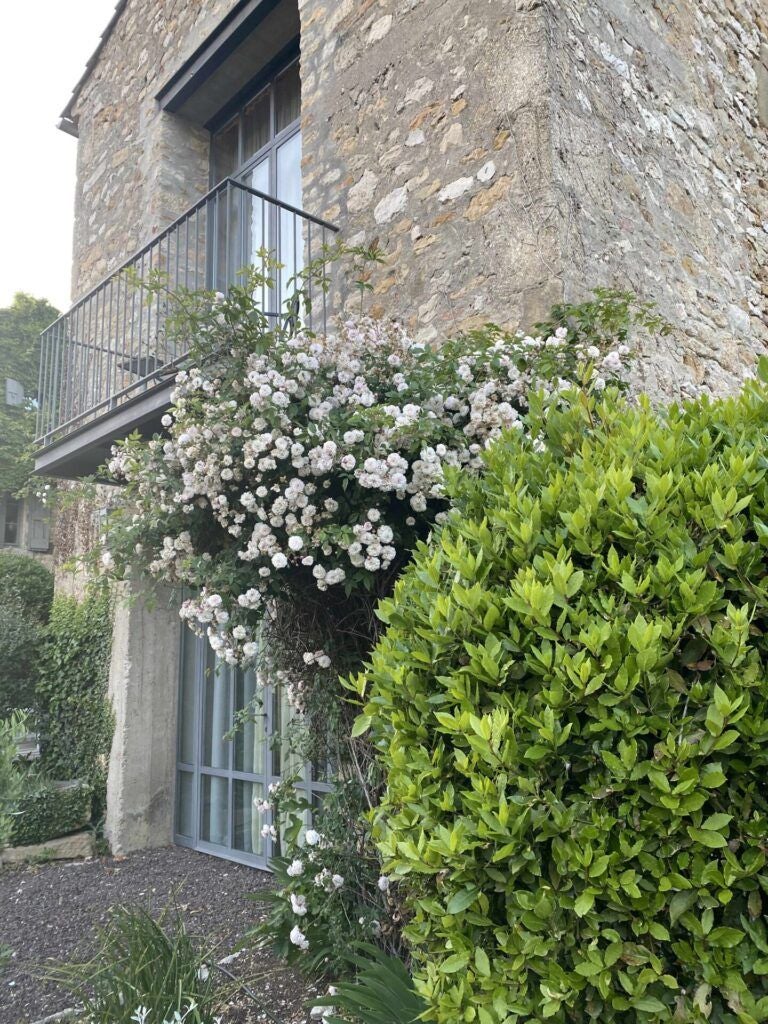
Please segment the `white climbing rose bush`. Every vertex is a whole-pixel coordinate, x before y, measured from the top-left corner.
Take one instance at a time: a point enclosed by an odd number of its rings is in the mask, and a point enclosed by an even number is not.
[[[510,334],[492,325],[434,345],[419,345],[401,324],[363,316],[342,320],[324,337],[268,321],[255,306],[250,286],[224,294],[184,296],[174,328],[192,340],[193,362],[177,373],[170,411],[162,418],[166,434],[147,441],[133,436],[114,449],[108,468],[113,479],[124,484],[110,517],[103,568],[119,577],[135,564],[159,581],[189,588],[181,613],[195,631],[205,634],[219,657],[231,664],[249,663],[257,653],[257,630],[267,604],[293,587],[383,594],[417,542],[445,508],[444,477],[447,470],[479,471],[485,448],[506,429],[525,431],[528,395],[538,390],[550,401],[578,382],[596,388],[621,377],[629,350],[625,341],[634,313],[631,297],[607,291],[583,307],[564,307],[540,332]],[[323,666],[324,651],[309,652]]]

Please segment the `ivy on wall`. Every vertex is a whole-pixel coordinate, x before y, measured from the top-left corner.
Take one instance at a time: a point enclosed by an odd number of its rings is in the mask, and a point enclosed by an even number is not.
[[[9,714],[14,710],[31,708],[35,702],[35,686],[38,658],[53,597],[53,574],[35,558],[24,555],[4,553],[0,557],[0,717]]]
[[[18,802],[12,828],[11,846],[23,846],[45,843],[51,840],[77,831],[89,822],[91,815],[91,790],[88,784],[75,785],[64,788],[48,779],[37,779],[27,787]]]
[[[81,601],[68,597],[57,597],[53,602],[46,644],[41,657],[38,697],[40,711],[41,769],[50,778],[64,780],[79,778],[93,787],[93,813],[96,820],[104,813],[107,767],[113,728],[112,714],[107,699],[107,692],[112,630],[112,611],[109,597],[104,591],[92,591]]]

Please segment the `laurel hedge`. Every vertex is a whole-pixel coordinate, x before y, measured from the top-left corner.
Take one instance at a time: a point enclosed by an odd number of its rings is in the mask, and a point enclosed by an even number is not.
[[[519,435],[504,438],[489,453],[481,480],[453,480],[456,508],[429,547],[423,546],[381,613],[387,628],[367,671],[352,682],[365,704],[355,732],[370,729],[387,771],[387,790],[373,820],[380,853],[407,906],[417,986],[429,1005],[425,1019],[442,1023],[703,1021],[746,1024],[768,1020],[768,932],[765,914],[768,889],[768,579],[768,386],[760,379],[727,401],[700,400],[662,413],[607,393],[597,401],[578,395],[548,414],[532,411],[535,444]]]
[[[16,709],[27,709],[34,706],[39,651],[44,637],[44,627],[49,618],[53,598],[54,576],[41,562],[30,556],[0,552],[0,716],[9,714]]]
[[[79,830],[90,822],[92,793],[90,786],[80,782],[56,783],[42,778],[32,780],[26,785],[16,807],[11,836],[11,846],[23,846],[41,844]]]
[[[113,717],[107,694],[112,634],[112,612],[110,598],[106,592],[92,590],[79,602],[74,597],[59,596],[54,601],[38,668],[37,696],[41,753],[40,769],[48,778],[60,780],[79,779],[91,785],[94,820],[98,820],[105,811],[107,766],[113,731]]]

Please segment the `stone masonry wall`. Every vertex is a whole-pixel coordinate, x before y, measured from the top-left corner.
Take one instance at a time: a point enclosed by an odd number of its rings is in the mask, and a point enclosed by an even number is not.
[[[516,0],[301,0],[305,207],[342,225],[348,241],[370,241],[376,236],[388,255],[386,267],[374,273],[373,312],[399,316],[425,341],[492,318],[510,327],[537,319],[561,295],[562,263],[559,247],[561,211],[553,184],[549,70],[549,18],[546,9]]]
[[[691,382],[718,389],[733,385],[766,347],[766,227],[768,223],[768,152],[766,145],[768,52],[761,0],[557,0],[302,0],[302,71],[304,87],[305,205],[341,223],[351,241],[378,238],[388,254],[387,266],[373,276],[372,310],[402,317],[424,340],[490,319],[509,326],[528,325],[560,296],[577,301],[599,283],[629,288],[658,304],[675,325],[674,333],[642,357],[638,381],[655,394],[671,396]]]
[[[208,190],[209,134],[176,116],[160,111],[153,96],[235,4],[234,0],[129,0],[73,110],[79,120],[78,179],[76,192],[72,282],[73,299],[85,293]]]
[[[550,7],[553,75],[554,169],[567,222],[561,248],[565,256],[567,297],[576,297],[595,284],[617,284],[655,300],[675,325],[674,334],[639,362],[640,384],[654,394],[673,396],[687,379],[717,391],[735,385],[768,345],[768,91],[768,10],[762,0],[603,0],[561,0]]]
[[[652,391],[673,395],[687,379],[716,388],[733,384],[767,343],[766,282],[768,50],[760,0],[298,0],[302,25],[304,208],[340,224],[348,242],[378,240],[388,259],[373,275],[369,309],[402,318],[423,341],[492,319],[510,327],[530,324],[560,298],[580,299],[596,284],[622,285],[658,302],[677,330],[643,360],[641,380]],[[204,192],[208,184],[208,133],[156,108],[155,92],[233,5],[236,0],[130,0],[76,104],[81,129],[72,290],[80,295]]]

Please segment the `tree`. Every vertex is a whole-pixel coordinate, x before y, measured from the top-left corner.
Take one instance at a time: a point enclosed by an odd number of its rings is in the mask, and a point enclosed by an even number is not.
[[[45,299],[38,299],[24,293],[17,293],[9,307],[0,310],[0,493],[19,491],[27,481],[32,469],[30,451],[35,429],[35,404],[37,395],[41,332],[60,315],[58,310]],[[6,378],[18,381],[23,387],[25,399],[23,406],[6,405],[4,392]]]

